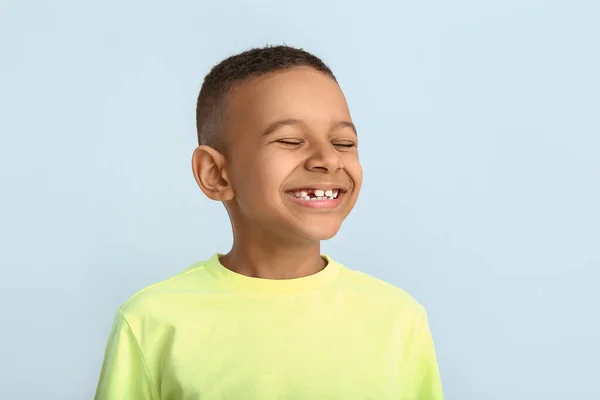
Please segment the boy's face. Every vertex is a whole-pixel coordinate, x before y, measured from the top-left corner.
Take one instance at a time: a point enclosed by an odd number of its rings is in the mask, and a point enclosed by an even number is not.
[[[225,129],[227,141],[225,154],[228,177],[235,196],[226,205],[235,223],[258,224],[261,228],[285,237],[299,237],[310,240],[325,240],[335,235],[356,202],[362,182],[362,172],[357,149],[358,140],[344,95],[336,82],[325,74],[308,67],[298,67],[251,79],[237,86],[230,92],[226,115]]]

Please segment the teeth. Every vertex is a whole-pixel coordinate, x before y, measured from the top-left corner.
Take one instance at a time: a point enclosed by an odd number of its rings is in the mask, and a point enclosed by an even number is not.
[[[315,201],[332,200],[337,198],[340,192],[340,189],[330,189],[326,190],[316,189],[309,189],[305,190],[301,190],[289,192],[293,197],[303,200],[308,201]],[[314,194],[314,197],[311,197],[310,194]]]

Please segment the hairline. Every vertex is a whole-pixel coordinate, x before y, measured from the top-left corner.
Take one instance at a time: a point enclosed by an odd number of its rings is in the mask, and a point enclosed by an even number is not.
[[[244,85],[250,84],[258,80],[268,78],[279,73],[286,72],[295,69],[311,69],[324,75],[330,78],[339,86],[339,84],[333,73],[329,73],[321,70],[311,65],[301,64],[293,65],[281,67],[267,72],[251,74],[241,79],[234,80],[224,87],[217,97],[216,115],[213,114],[213,118],[216,120],[214,137],[207,146],[211,147],[220,152],[226,150],[228,140],[228,136],[225,131],[225,127],[227,120],[227,113],[232,95],[232,92]],[[357,129],[353,128],[355,133]]]

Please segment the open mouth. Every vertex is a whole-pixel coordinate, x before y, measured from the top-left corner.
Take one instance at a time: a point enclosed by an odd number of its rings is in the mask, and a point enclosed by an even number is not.
[[[345,192],[342,188],[327,189],[327,190],[322,189],[306,188],[296,189],[285,192],[290,196],[300,200],[311,201],[335,200],[339,196]]]

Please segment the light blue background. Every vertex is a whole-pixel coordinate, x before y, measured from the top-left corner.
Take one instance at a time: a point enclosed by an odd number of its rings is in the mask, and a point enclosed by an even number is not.
[[[324,58],[336,73],[348,99],[360,135],[365,184],[359,204],[337,238],[325,244],[326,251],[350,267],[363,270],[405,289],[427,307],[436,344],[447,400],[600,399],[600,211],[600,3],[592,1],[313,1],[157,2],[7,1],[0,2],[0,175],[1,181],[0,250],[0,397],[7,399],[92,399],[115,308],[142,287],[167,277],[216,252],[230,249],[229,223],[221,205],[204,199],[191,174],[190,159],[195,143],[194,103],[203,78],[211,66],[226,56],[253,46],[283,43],[303,47]]]

